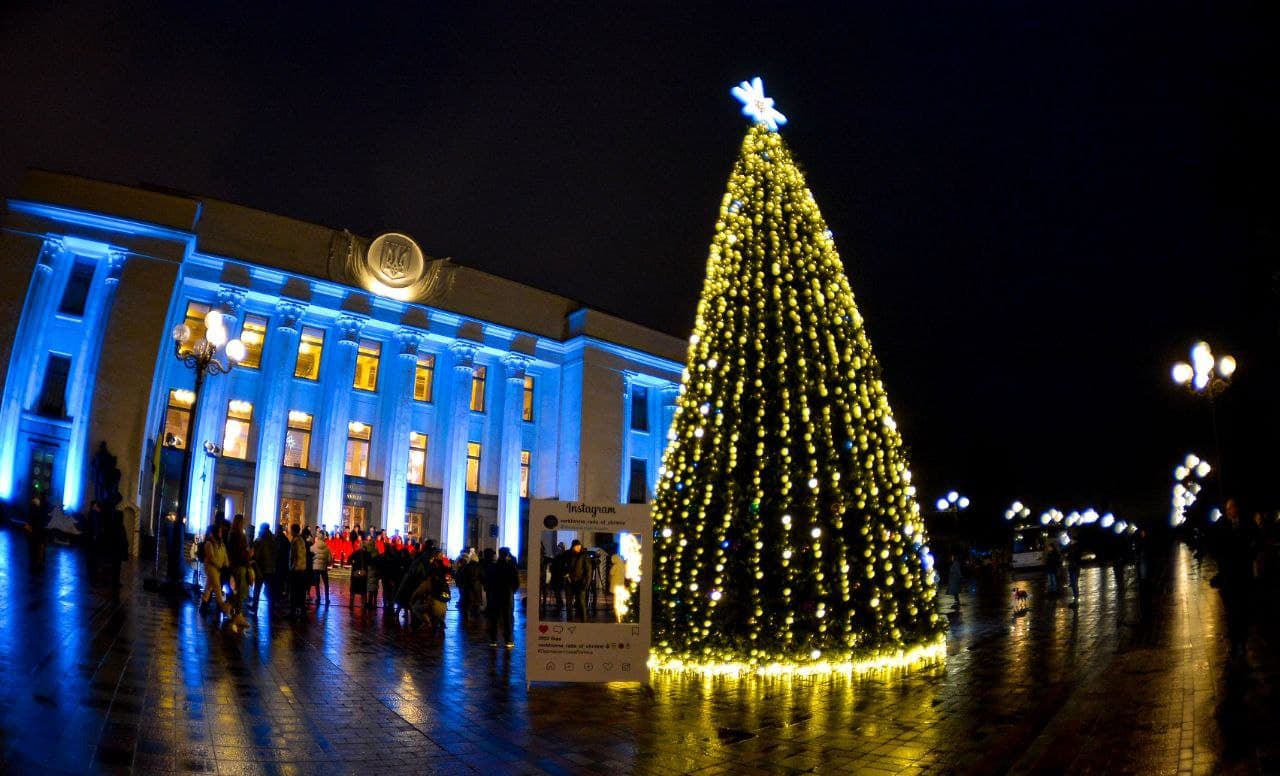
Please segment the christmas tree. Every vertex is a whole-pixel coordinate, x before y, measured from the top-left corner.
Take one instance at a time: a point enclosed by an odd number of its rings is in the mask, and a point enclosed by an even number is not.
[[[755,122],[745,137],[720,209],[681,390],[655,498],[655,593],[653,666],[659,669],[762,673],[848,671],[940,657],[944,649],[931,556],[902,441],[892,415],[880,373],[832,236],[777,126],[785,121],[756,79],[733,89]]]

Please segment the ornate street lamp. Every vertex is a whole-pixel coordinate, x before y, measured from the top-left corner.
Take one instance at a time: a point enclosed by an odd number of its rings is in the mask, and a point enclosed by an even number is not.
[[[1192,346],[1190,362],[1177,362],[1170,371],[1174,382],[1195,395],[1206,397],[1209,404],[1216,455],[1218,480],[1221,494],[1224,500],[1226,491],[1222,449],[1216,416],[1216,401],[1227,389],[1237,368],[1236,358],[1228,354],[1215,356],[1207,342],[1201,341]]]
[[[199,425],[201,392],[207,375],[228,374],[246,355],[245,345],[238,339],[229,339],[223,313],[212,309],[205,317],[205,335],[193,341],[193,332],[184,322],[172,330],[175,357],[195,373],[191,418],[193,432]],[[175,518],[168,527],[168,581],[174,585],[180,577],[179,566],[186,525],[194,433],[189,433],[184,447]]]
[[[951,512],[955,517],[955,522],[957,533],[959,532],[959,515],[960,511],[967,509],[970,503],[969,498],[961,495],[956,491],[952,490],[944,497],[938,499],[935,505],[939,513]]]

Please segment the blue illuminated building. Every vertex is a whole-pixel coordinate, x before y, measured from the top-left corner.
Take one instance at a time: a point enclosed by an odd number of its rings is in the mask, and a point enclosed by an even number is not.
[[[136,539],[174,507],[185,447],[192,446],[187,530],[198,534],[217,509],[244,513],[255,522],[372,528],[437,540],[452,554],[467,546],[520,548],[528,498],[635,502],[650,498],[674,409],[685,348],[684,342],[528,286],[425,255],[412,239],[395,233],[372,239],[214,200],[33,171],[7,205],[0,237],[0,364],[4,370],[0,414],[0,502],[17,515],[38,491],[73,515],[83,514],[94,491],[93,454],[103,442],[118,461],[123,506]],[[228,374],[211,376],[193,403],[194,372],[178,359],[171,330],[185,323],[198,338],[209,310],[222,311],[228,334],[246,344],[246,358]]]

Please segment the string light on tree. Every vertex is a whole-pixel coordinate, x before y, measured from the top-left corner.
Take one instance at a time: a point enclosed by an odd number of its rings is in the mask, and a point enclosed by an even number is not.
[[[655,592],[653,668],[723,674],[855,673],[939,658],[945,653],[928,541],[897,424],[830,230],[777,128],[786,122],[757,77],[731,90],[754,123],[743,141],[716,223],[682,385],[655,496]]]

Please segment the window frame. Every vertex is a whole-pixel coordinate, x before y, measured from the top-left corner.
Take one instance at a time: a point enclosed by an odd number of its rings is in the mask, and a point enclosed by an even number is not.
[[[377,393],[380,369],[381,341],[361,338],[357,344],[357,351],[355,371],[353,378],[352,389],[370,393]],[[366,368],[371,368],[372,375],[369,387],[361,383],[362,370]],[[372,366],[368,367],[371,359]]]
[[[649,390],[648,386],[633,383],[628,399],[630,403],[629,411],[630,415],[629,430],[639,432],[646,433],[650,432],[649,411]],[[637,404],[639,404],[643,412],[636,413]]]
[[[348,422],[346,454],[344,460],[344,475],[367,479],[370,461],[372,434],[373,425],[354,420]],[[363,464],[363,469],[361,473],[353,473],[351,464],[353,444],[360,444],[364,445]],[[357,424],[363,428],[363,436],[359,436],[362,432],[352,427]]]
[[[414,389],[413,396],[414,400],[426,403],[431,403],[433,399],[435,368],[435,353],[419,353],[415,368]],[[425,384],[424,397],[419,397],[418,384],[425,373]]]
[[[480,442],[468,441],[466,453],[466,479],[465,486],[466,492],[480,493],[480,482],[483,447]]]
[[[427,474],[427,456],[429,441],[428,434],[411,431],[409,437],[409,459],[406,477],[408,484],[426,487]],[[414,453],[421,451],[421,465],[419,470],[420,478],[415,481],[412,476]],[[415,444],[415,436],[421,439],[421,445]]]
[[[305,471],[309,469],[309,454],[312,441],[314,425],[314,415],[297,410],[290,410],[287,415],[285,447],[282,456],[281,467]],[[287,463],[288,449],[288,440],[291,432],[297,432],[305,434],[306,443],[302,448],[300,466],[291,466]],[[294,416],[305,416],[305,427],[300,417]]]
[[[224,427],[222,443],[222,457],[231,458],[247,462],[252,440],[253,403],[246,400],[233,399],[228,402],[227,414],[224,423]],[[230,443],[230,436],[233,422],[243,427],[243,448],[238,456],[232,452],[233,447]],[[247,412],[242,408],[248,407]]]
[[[268,329],[269,321],[267,317],[255,314],[246,314],[242,324],[239,338],[245,345],[245,358],[238,362],[236,366],[256,370],[261,369],[261,361]],[[250,346],[246,336],[246,332],[253,332],[261,335],[261,339],[255,348]],[[254,327],[259,327],[260,331]]]
[[[321,376],[321,369],[325,346],[326,332],[322,327],[309,326],[303,325],[300,330],[295,367],[293,374],[295,378],[319,383]],[[314,358],[314,376],[299,373],[304,346],[317,347],[317,352]],[[314,341],[309,341],[307,337],[312,337]]]
[[[168,399],[165,410],[164,436],[160,441],[161,446],[167,446],[173,449],[184,450],[189,442],[194,406],[194,394],[190,401],[185,401],[174,396],[180,391],[191,393],[186,389],[169,389]],[[183,426],[183,433],[181,437],[175,437],[182,443],[170,446],[165,444],[170,433],[170,416],[176,412],[180,412],[186,417]]]
[[[212,304],[188,299],[182,323],[188,328],[190,335],[185,342],[178,344],[178,354],[184,356],[194,352],[194,344],[200,340],[205,338],[207,334],[206,317],[213,308]]]
[[[535,413],[535,387],[536,383],[534,375],[526,374],[524,378],[522,397],[521,418],[523,422],[533,422]]]
[[[531,490],[531,469],[532,455],[530,450],[521,450],[520,459],[520,468],[519,491],[520,498],[529,498]]]
[[[471,412],[484,413],[486,405],[487,371],[484,365],[473,366],[469,407]]]
[[[96,276],[98,263],[94,260],[76,256],[66,280],[57,310],[58,314],[82,320],[93,290],[93,282]],[[83,292],[78,298],[78,309],[68,309],[67,304],[73,288],[80,288],[80,282],[83,282]]]

